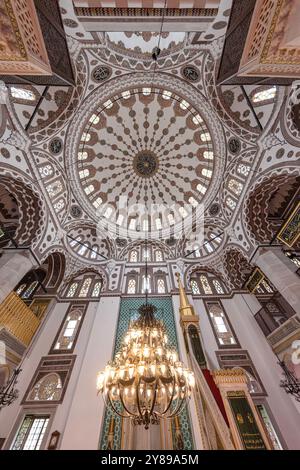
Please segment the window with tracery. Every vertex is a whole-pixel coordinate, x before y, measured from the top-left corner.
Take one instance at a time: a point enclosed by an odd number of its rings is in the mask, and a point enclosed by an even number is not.
[[[70,286],[68,290],[67,295],[68,299],[70,297],[74,297],[77,290],[78,284],[78,282],[73,282]]]
[[[237,343],[233,333],[230,327],[222,307],[219,302],[207,302],[207,306],[213,327],[218,341],[220,346],[236,345]]]
[[[155,255],[156,261],[158,262],[163,261],[163,257],[162,252],[161,250],[156,250]]]
[[[135,294],[136,292],[136,280],[132,278],[130,280],[129,278],[127,289],[127,293],[130,294]]]
[[[151,279],[150,275],[145,276],[144,274],[143,276],[142,289],[142,293],[147,293],[145,292],[151,293]]]
[[[92,278],[88,277],[90,278],[86,278],[83,283],[79,293],[79,297],[87,297],[89,292],[90,287],[92,280]]]
[[[241,175],[245,176],[246,178],[249,175],[250,171],[250,166],[243,164],[239,164],[237,168],[237,172]]]
[[[26,415],[19,430],[11,448],[11,450],[39,450],[41,446],[47,427],[49,423],[49,416],[45,416],[39,415],[34,416],[32,415]]]
[[[20,296],[23,291],[26,287],[27,284],[25,283],[21,285],[17,288],[16,293],[16,294]]]
[[[39,171],[43,179],[44,178],[45,178],[52,175],[53,173],[53,167],[49,164],[39,167]]]
[[[243,189],[243,187],[242,183],[234,179],[230,179],[228,183],[228,187],[232,192],[238,196],[240,195]]]
[[[61,181],[58,180],[58,181],[48,184],[46,187],[48,193],[50,198],[52,199],[58,195],[59,193],[63,191],[63,187]]]
[[[190,282],[191,287],[192,291],[192,293],[196,295],[200,294],[200,291],[199,286],[196,280],[192,279]]]
[[[220,283],[217,279],[213,279],[213,281],[212,281],[216,291],[219,294],[224,294],[224,290]]]
[[[21,297],[24,299],[30,298],[33,293],[36,289],[39,283],[38,281],[33,281],[26,290],[22,293]]]
[[[46,375],[39,380],[34,386],[30,392],[26,400],[29,401],[59,401],[61,397],[62,389],[62,383],[59,375],[53,372]]]
[[[138,254],[136,250],[133,250],[130,252],[130,256],[129,261],[132,262],[137,262],[138,260]]]
[[[101,290],[102,283],[99,281],[100,282],[96,282],[94,285],[92,293],[92,297],[99,297]]]
[[[77,335],[81,320],[83,316],[83,311],[79,309],[72,309],[67,316],[61,329],[58,337],[55,343],[53,350],[61,350],[65,351],[72,349],[75,340]]]
[[[205,294],[209,295],[212,294],[212,290],[207,278],[205,275],[200,275],[199,279],[201,283],[204,293]]]
[[[231,197],[227,197],[226,200],[226,205],[232,210],[234,210],[236,207],[236,203]]]
[[[162,278],[158,278],[157,281],[157,292],[161,294],[166,293],[166,291],[165,280]]]

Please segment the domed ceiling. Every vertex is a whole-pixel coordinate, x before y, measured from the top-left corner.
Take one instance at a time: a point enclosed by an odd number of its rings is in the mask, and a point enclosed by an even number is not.
[[[203,210],[213,198],[213,194],[217,188],[225,158],[225,151],[221,128],[219,128],[211,110],[201,95],[195,97],[195,90],[186,85],[186,90],[176,89],[176,80],[183,89],[181,80],[171,78],[162,86],[142,86],[138,80],[136,88],[130,79],[131,86],[119,88],[114,94],[108,96],[105,92],[92,94],[78,114],[72,127],[70,153],[72,161],[69,166],[71,181],[75,180],[78,185],[76,191],[90,216],[96,221],[103,218],[120,229],[129,229],[142,231],[169,230],[170,226],[181,224],[183,219],[192,214],[194,209],[203,203]],[[152,217],[140,220],[138,216],[141,211],[141,204],[151,210]],[[124,205],[125,196],[130,210],[129,218],[120,207]]]

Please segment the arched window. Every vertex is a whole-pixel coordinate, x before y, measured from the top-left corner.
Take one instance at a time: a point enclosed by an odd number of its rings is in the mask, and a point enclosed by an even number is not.
[[[221,346],[226,345],[233,345],[237,344],[235,338],[227,320],[224,312],[220,303],[218,302],[207,302],[207,306],[212,323],[218,341]]]
[[[202,285],[203,290],[206,295],[208,295],[212,294],[212,291],[210,285],[206,276],[204,275],[200,275],[200,278],[199,278]]]
[[[200,290],[198,284],[196,280],[192,279],[190,282],[192,291],[192,293],[196,295],[200,294]]]
[[[24,299],[30,298],[33,293],[36,289],[39,283],[37,282],[39,281],[33,281],[29,286],[23,293],[21,297]]]
[[[165,280],[162,278],[158,278],[157,281],[157,292],[162,294],[166,292]]]
[[[216,291],[219,294],[224,294],[224,290],[220,283],[217,279],[213,279],[213,281],[212,281]]]
[[[102,285],[101,281],[99,281],[95,283],[93,289],[92,293],[92,297],[99,297],[101,289],[101,285]]]
[[[147,293],[145,292],[151,293],[151,279],[150,275],[145,276],[144,274],[143,276],[142,289],[142,293]]]
[[[151,261],[150,250],[149,248],[144,248],[143,251],[143,259],[144,261],[148,260],[146,261]]]
[[[85,279],[82,285],[81,289],[79,293],[79,297],[87,297],[90,287],[92,280],[93,279],[89,277]]]
[[[67,295],[68,299],[70,297],[74,297],[77,289],[78,287],[78,282],[73,282],[70,286],[68,290]]]
[[[135,294],[136,292],[136,280],[134,278],[130,278],[132,279],[129,279],[127,289],[127,293],[130,294]]]
[[[58,195],[63,189],[61,181],[58,180],[54,182],[47,185],[46,188],[51,199]]]
[[[27,397],[27,401],[56,401],[60,400],[61,395],[62,391],[62,383],[60,377],[57,373],[51,372],[40,379],[34,386]]]
[[[161,250],[156,250],[155,254],[155,258],[157,262],[163,261],[163,257],[162,252]]]
[[[133,250],[130,252],[130,256],[129,261],[132,262],[137,262],[138,260],[138,254],[136,250]]]
[[[16,291],[16,294],[20,296],[22,292],[26,287],[26,283],[24,283],[18,287]]]
[[[75,308],[68,314],[65,320],[55,344],[53,350],[60,350],[67,351],[71,350],[76,337],[78,332],[78,328],[79,328],[83,313],[81,310]]]

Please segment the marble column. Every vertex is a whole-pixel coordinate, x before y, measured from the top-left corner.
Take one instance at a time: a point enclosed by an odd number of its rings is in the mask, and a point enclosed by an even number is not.
[[[37,262],[32,255],[29,250],[24,251],[14,250],[10,250],[5,252],[0,259],[0,303],[5,299],[8,294],[12,291],[21,280],[29,271],[37,266]]]
[[[286,257],[280,248],[260,248],[253,259],[253,263],[257,265],[278,291],[286,300],[295,311],[296,313],[300,313],[300,281],[299,276],[294,272],[297,270],[297,266]]]

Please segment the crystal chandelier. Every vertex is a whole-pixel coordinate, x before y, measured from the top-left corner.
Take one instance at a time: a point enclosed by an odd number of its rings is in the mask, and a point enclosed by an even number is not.
[[[193,373],[179,361],[176,351],[167,345],[168,340],[163,322],[157,320],[154,315],[156,308],[147,302],[146,296],[146,303],[139,308],[139,318],[131,323],[120,349],[112,362],[108,363],[104,371],[99,373],[97,379],[97,391],[102,393],[105,403],[119,416],[132,419],[134,424],[143,424],[147,430],[150,424],[157,424],[160,418],[171,418],[179,414],[190,395],[195,382]]]

